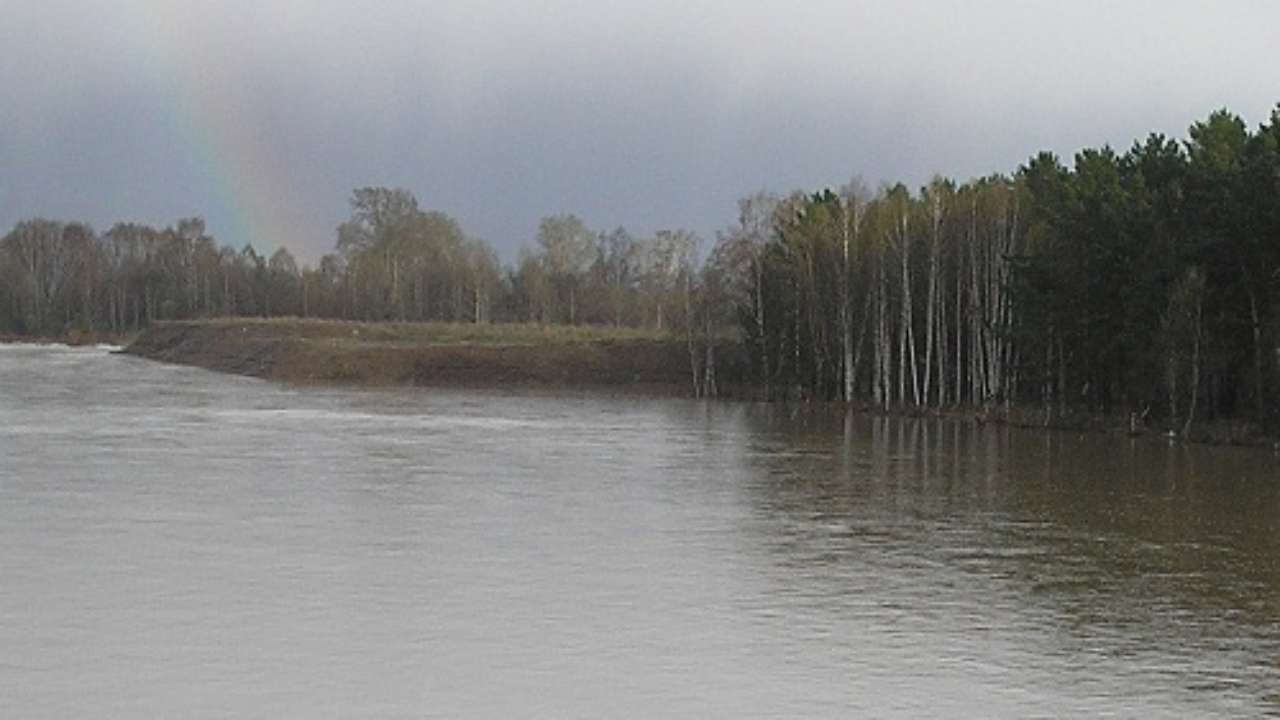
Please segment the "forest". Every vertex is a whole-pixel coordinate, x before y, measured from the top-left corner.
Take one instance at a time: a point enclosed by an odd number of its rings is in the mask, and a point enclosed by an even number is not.
[[[1051,153],[1036,154],[1012,173],[958,182],[938,176],[916,191],[899,183],[870,188],[859,182],[816,192],[756,193],[739,201],[738,216],[710,242],[679,228],[640,238],[623,228],[597,231],[570,213],[545,217],[513,264],[503,265],[491,245],[470,236],[449,214],[422,208],[407,190],[373,187],[353,191],[349,218],[337,228],[333,252],[305,267],[283,246],[266,257],[254,248],[221,247],[199,218],[183,219],[164,229],[124,222],[100,233],[84,223],[35,219],[20,221],[0,241],[0,335],[59,337],[73,332],[126,334],[161,320],[235,316],[290,316],[368,320],[640,326],[686,340],[706,379],[699,391],[714,395],[714,346],[731,336],[748,357],[759,392],[773,399],[856,402],[883,408],[990,407],[1015,404],[1056,412],[1131,413],[1183,429],[1199,418],[1246,418],[1273,429],[1280,423],[1275,401],[1280,390],[1280,113],[1252,130],[1239,116],[1223,109],[1192,125],[1183,140],[1153,134],[1121,153],[1105,146],[1078,151],[1069,165]]]

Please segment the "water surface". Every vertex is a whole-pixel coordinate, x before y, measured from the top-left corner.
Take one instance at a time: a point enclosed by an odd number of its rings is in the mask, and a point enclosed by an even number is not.
[[[1092,435],[1014,431],[945,421],[874,419],[778,407],[521,393],[293,388],[113,355],[100,348],[0,346],[0,716],[29,718],[814,717],[1241,717],[1280,714],[1280,485],[1271,451],[1189,447]]]

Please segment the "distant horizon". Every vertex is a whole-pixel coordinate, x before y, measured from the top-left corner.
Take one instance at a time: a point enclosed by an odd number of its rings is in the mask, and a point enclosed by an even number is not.
[[[879,179],[874,183],[854,173],[843,181],[814,186],[783,189],[764,187],[744,191],[737,197],[720,223],[708,231],[660,222],[637,227],[616,223],[594,224],[580,213],[572,210],[545,213],[536,217],[527,236],[509,244],[497,243],[472,231],[466,219],[446,208],[430,206],[410,187],[373,183],[352,186],[340,206],[344,212],[349,211],[351,192],[362,187],[378,187],[409,191],[419,200],[424,210],[443,212],[457,221],[469,237],[484,242],[495,250],[501,263],[510,267],[515,263],[521,250],[534,247],[538,223],[541,219],[555,215],[573,215],[583,220],[591,230],[603,235],[621,227],[637,237],[651,236],[662,230],[681,229],[692,231],[700,240],[699,254],[704,256],[716,240],[717,234],[730,227],[735,219],[737,200],[761,191],[782,197],[794,192],[811,193],[837,189],[851,181],[861,182],[872,191],[901,184],[915,194],[933,178],[940,177],[962,184],[997,175],[1011,177],[1029,160],[1043,152],[1052,153],[1068,167],[1072,167],[1075,154],[1085,149],[1109,147],[1120,154],[1153,134],[1161,134],[1184,145],[1187,133],[1185,128],[1179,133],[1151,130],[1122,143],[1100,143],[1064,151],[1042,149],[1032,151],[1010,168],[961,177],[937,171],[911,182],[899,179]],[[22,221],[39,218],[68,223],[81,222],[89,224],[95,232],[102,233],[117,224],[137,224],[160,230],[176,225],[179,220],[197,218],[205,221],[207,232],[218,244],[242,251],[251,244],[257,253],[265,257],[284,247],[302,265],[313,267],[327,254],[336,253],[337,228],[348,216],[344,214],[334,225],[332,241],[329,246],[316,249],[304,244],[296,246],[287,242],[234,242],[218,232],[206,214],[194,213],[153,221],[145,219],[122,217],[102,223],[82,218],[33,213],[15,217],[0,229],[0,237]],[[1251,131],[1264,124],[1264,120],[1255,121],[1227,107],[1209,109],[1188,123],[1188,127],[1215,112],[1226,111],[1240,117]],[[1272,112],[1280,112],[1280,100],[1266,113],[1269,121]]]
[[[1232,4],[1233,12],[1192,2],[1163,3],[1156,24],[1145,2],[1063,7],[1053,3],[815,3],[801,10],[773,3],[665,2],[605,8],[558,1],[537,10],[495,2],[353,9],[231,2],[180,8],[153,1],[62,5],[21,1],[9,9],[0,38],[20,62],[0,66],[0,227],[34,216],[91,222],[97,230],[131,220],[161,227],[181,217],[201,216],[221,243],[268,252],[281,245],[309,263],[332,249],[351,189],[371,185],[408,188],[426,208],[445,211],[510,262],[544,216],[571,212],[598,230],[624,226],[638,235],[675,227],[696,231],[707,243],[734,218],[737,199],[762,189],[780,193],[838,186],[857,176],[870,185],[901,182],[915,189],[936,174],[962,179],[1009,172],[1043,149],[1067,159],[1079,148],[1110,145],[1120,151],[1152,131],[1183,138],[1187,125],[1224,106],[1256,128],[1280,99],[1270,31],[1280,20],[1280,5],[1250,2]]]

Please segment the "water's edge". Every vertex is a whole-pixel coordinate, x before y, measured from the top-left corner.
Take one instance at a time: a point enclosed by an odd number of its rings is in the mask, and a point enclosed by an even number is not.
[[[694,396],[688,347],[682,341],[600,342],[574,344],[446,345],[415,344],[385,345],[346,338],[339,344],[297,332],[308,323],[217,322],[170,322],[154,324],[128,343],[121,352],[148,359],[294,384],[357,387],[419,386],[453,388],[536,388],[689,399]],[[861,403],[822,403],[863,414],[896,417],[939,417],[1046,431],[1077,431],[1145,437],[1200,444],[1280,448],[1280,439],[1264,433],[1255,423],[1237,419],[1200,421],[1186,436],[1132,416],[1003,404],[990,407],[896,408],[886,410]],[[748,383],[739,348],[726,350],[718,371],[719,400],[764,400]]]

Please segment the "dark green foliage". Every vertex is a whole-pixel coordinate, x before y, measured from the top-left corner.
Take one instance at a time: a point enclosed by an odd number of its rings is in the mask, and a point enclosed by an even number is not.
[[[766,240],[755,253],[759,277],[737,298],[744,336],[773,396],[835,398],[844,378],[853,398],[884,406],[1042,402],[1048,414],[1072,408],[1164,418],[1170,427],[1182,426],[1195,412],[1275,422],[1274,400],[1280,390],[1280,296],[1280,110],[1253,134],[1239,118],[1223,110],[1194,125],[1185,144],[1154,134],[1121,155],[1107,147],[1082,150],[1069,168],[1047,152],[1036,155],[1011,178],[987,178],[957,186],[939,181],[914,196],[900,185],[884,189],[863,205],[843,229],[838,218],[848,199],[827,191],[782,201]],[[848,263],[841,252],[842,232],[855,238]],[[845,339],[858,353],[838,351]]]
[[[760,392],[774,398],[859,401],[881,406],[1040,404],[1047,414],[1076,409],[1159,418],[1170,428],[1185,428],[1198,416],[1241,416],[1275,426],[1280,383],[1280,121],[1280,108],[1252,133],[1240,118],[1222,109],[1193,125],[1182,142],[1153,133],[1121,155],[1108,147],[1080,150],[1069,167],[1052,154],[1039,153],[1010,176],[991,176],[960,184],[938,177],[915,193],[900,183],[870,194],[859,185],[781,198],[761,193],[742,200],[737,224],[724,233],[698,268],[698,237],[678,229],[635,238],[622,228],[597,234],[572,214],[547,217],[515,266],[502,269],[489,245],[471,238],[447,214],[423,210],[408,190],[363,187],[352,194],[350,219],[338,228],[336,252],[302,268],[287,250],[220,249],[197,218],[161,230],[121,223],[100,236],[83,224],[35,219],[19,223],[0,240],[0,334],[57,335],[79,330],[127,332],[154,320],[231,315],[296,315],[373,320],[480,322],[499,320],[648,327],[687,339],[694,387],[714,394],[717,339],[735,325]]]

